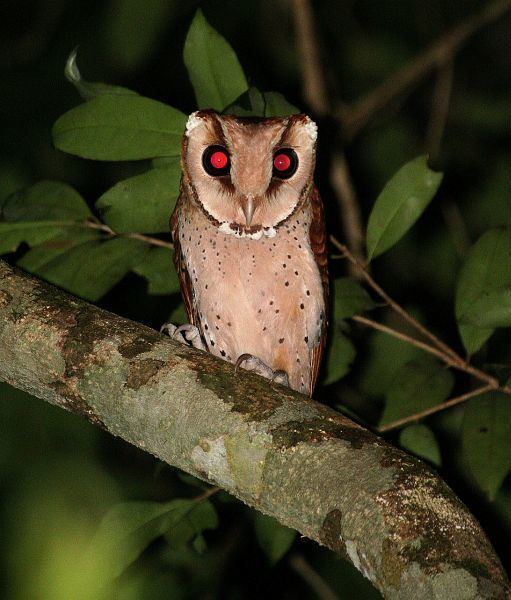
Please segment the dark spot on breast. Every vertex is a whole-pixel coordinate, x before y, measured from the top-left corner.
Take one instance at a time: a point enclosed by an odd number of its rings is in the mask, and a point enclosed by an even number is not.
[[[302,302],[300,305],[300,309],[303,310],[304,309],[304,305]]]
[[[289,281],[286,281],[285,284],[286,287],[290,286],[289,285]]]
[[[306,295],[309,296],[310,296],[310,291],[308,290],[306,290]]]
[[[305,342],[308,343],[308,336],[305,336],[304,339]]]
[[[284,342],[284,338],[280,338],[279,341],[280,344]]]
[[[220,353],[222,357],[225,357],[226,353],[224,350],[220,350],[222,351]]]

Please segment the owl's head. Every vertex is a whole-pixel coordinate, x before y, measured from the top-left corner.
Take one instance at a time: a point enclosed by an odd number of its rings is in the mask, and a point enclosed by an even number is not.
[[[257,118],[222,115],[212,111],[198,111],[191,114],[188,120],[182,149],[183,183],[205,214],[227,234],[259,238],[263,235],[274,236],[277,227],[295,212],[310,192],[313,181],[317,126],[307,115],[294,115],[283,118]]]

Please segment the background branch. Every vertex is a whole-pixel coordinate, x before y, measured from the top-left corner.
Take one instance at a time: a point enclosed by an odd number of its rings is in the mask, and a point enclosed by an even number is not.
[[[353,139],[373,118],[390,104],[395,98],[408,92],[435,68],[453,61],[455,55],[469,38],[485,26],[496,21],[511,10],[511,0],[496,0],[486,3],[481,11],[469,17],[444,34],[422,52],[366,96],[350,107],[342,106],[336,114],[347,139]]]
[[[36,396],[87,418],[119,437],[200,478],[221,487],[243,501],[346,557],[388,598],[444,599],[466,598],[465,590],[477,590],[480,598],[504,597],[510,587],[499,561],[478,523],[438,476],[425,465],[393,447],[336,412],[286,388],[271,384],[255,375],[241,371],[235,376],[233,366],[208,354],[186,348],[148,328],[99,309],[70,296],[7,265],[0,262],[0,378]]]
[[[304,98],[314,113],[320,116],[326,116],[330,111],[332,104],[328,94],[315,27],[313,12],[309,0],[291,0],[293,14],[302,75]],[[336,195],[344,235],[353,252],[361,261],[364,257],[364,239],[361,215],[359,205],[344,151],[338,150],[333,153],[330,168],[330,181]]]

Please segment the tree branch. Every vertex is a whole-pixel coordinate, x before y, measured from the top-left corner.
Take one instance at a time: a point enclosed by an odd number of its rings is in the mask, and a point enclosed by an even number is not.
[[[504,597],[509,584],[500,563],[479,524],[441,479],[426,465],[391,446],[338,413],[291,390],[270,383],[253,374],[241,371],[235,374],[233,366],[210,355],[183,346],[149,328],[101,310],[0,262],[0,379],[56,405],[76,413],[164,461],[224,489],[259,510],[350,559],[387,598],[443,599]]]
[[[511,10],[511,0],[495,0],[484,4],[482,10],[466,19],[444,34],[422,52],[366,96],[351,106],[341,106],[338,112],[337,117],[345,133],[347,139],[351,139],[359,133],[375,115],[387,107],[395,98],[404,94],[409,91],[436,67],[440,67],[445,64],[452,61],[457,52],[468,39],[486,25],[496,21]]]

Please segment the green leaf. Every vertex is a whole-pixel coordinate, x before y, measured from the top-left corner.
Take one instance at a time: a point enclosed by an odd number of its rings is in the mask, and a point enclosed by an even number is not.
[[[64,183],[55,181],[41,181],[32,186],[15,193],[5,199],[1,206],[1,220],[12,222],[47,221],[73,221],[84,220],[93,215],[92,214],[85,201],[72,187]]]
[[[363,360],[360,385],[362,393],[369,396],[378,397],[385,394],[395,378],[398,371],[408,362],[413,359],[424,355],[422,351],[412,345],[379,331],[374,331],[369,336],[368,346]],[[392,326],[396,324],[390,320],[387,324]]]
[[[456,294],[456,316],[460,333],[464,346],[470,354],[476,352],[490,337],[497,326],[508,323],[509,316],[509,295],[508,291],[511,285],[511,271],[509,267],[511,259],[511,228],[506,228],[489,230],[477,241],[471,249],[461,269],[458,280]]]
[[[260,546],[268,558],[271,565],[276,564],[289,550],[296,536],[296,531],[282,525],[273,518],[256,512],[254,522],[256,537]]]
[[[231,104],[225,108],[223,112],[230,115],[234,115],[243,117],[248,116],[265,116],[266,103],[263,94],[255,87],[251,87],[238,97],[233,104]]]
[[[200,109],[211,108],[221,111],[249,88],[242,68],[234,51],[228,43],[207,21],[202,11],[198,8],[187,35],[184,47],[184,59],[195,93],[198,105]]]
[[[174,158],[174,164],[168,167],[151,169],[144,173],[119,182],[101,196],[96,203],[96,207],[100,212],[104,221],[117,233],[136,232],[150,233],[169,232],[169,219],[175,205],[179,192],[179,185],[181,174],[179,160]]]
[[[148,253],[144,256],[142,262],[136,265],[132,270],[137,274],[144,277],[148,280],[148,293],[155,295],[166,295],[180,292],[180,285],[178,277],[172,261],[172,250],[158,247],[150,249]]]
[[[441,457],[439,445],[432,430],[424,424],[416,424],[408,427],[401,431],[399,438],[399,442],[402,448],[421,458],[422,458],[437,466],[441,466]]]
[[[507,287],[490,292],[485,292],[475,301],[473,305],[467,308],[464,317],[468,323],[475,325],[479,328],[489,328],[493,329],[501,327],[507,327],[511,326],[511,287]]]
[[[96,230],[79,227],[68,227],[57,235],[39,244],[34,246],[29,250],[18,260],[16,264],[25,270],[38,275],[44,267],[53,260],[69,251],[70,249],[83,243],[102,239],[101,233]]]
[[[98,160],[134,160],[151,158],[159,156],[179,156],[181,140],[186,122],[186,116],[176,109],[151,99],[134,95],[101,95],[74,108],[63,115],[54,124],[52,132],[54,144],[60,150],[86,158]]]
[[[325,378],[321,381],[324,386],[335,382],[341,379],[348,373],[356,355],[356,351],[354,346],[350,340],[343,334],[343,322],[336,322],[332,330],[332,338],[331,343],[327,351],[326,366],[326,373]]]
[[[374,308],[377,306],[373,301],[368,294],[356,280],[347,277],[334,280],[334,316],[336,320],[349,318],[355,315]]]
[[[72,226],[72,221],[64,225],[62,221],[35,221],[33,222],[21,222],[10,223],[0,222],[0,254],[2,254],[15,251],[21,242],[25,241],[30,245],[35,245],[46,241],[60,234],[65,226]]]
[[[183,505],[181,509],[173,511],[170,516],[168,523],[168,530],[165,535],[168,542],[172,547],[179,547],[193,540],[198,546],[204,547],[204,539],[196,541],[198,537],[202,537],[202,532],[208,529],[216,529],[218,526],[218,516],[216,510],[213,505],[209,500],[204,500],[200,502],[195,502],[190,506]],[[201,552],[197,546],[196,551]]]
[[[115,505],[103,519],[90,545],[88,551],[92,554],[100,550],[106,554],[106,549],[112,558],[111,573],[111,579],[118,577],[131,563],[135,561],[151,542],[165,533],[169,526],[173,513],[181,514],[189,510],[194,500],[177,499],[167,503],[149,502],[128,502]]]
[[[264,92],[263,94],[265,105],[264,116],[269,117],[283,117],[294,114],[300,114],[300,109],[288,102],[283,95],[277,92]]]
[[[395,244],[412,226],[424,211],[435,194],[442,179],[442,174],[428,169],[426,156],[421,156],[404,165],[385,186],[376,201],[369,218],[366,239],[368,258],[371,259],[383,253]]]
[[[393,381],[385,396],[386,402],[384,411],[380,421],[380,426],[390,423],[396,420],[422,411],[438,404],[446,399],[451,392],[454,384],[454,377],[447,369],[435,360],[429,357],[413,360],[407,363],[397,372]]]
[[[477,484],[490,498],[494,499],[507,474],[511,471],[511,403],[508,395],[496,391],[471,399],[467,404],[464,417],[462,435],[462,453]]]
[[[85,100],[89,100],[97,96],[104,95],[138,95],[136,92],[124,87],[107,84],[99,82],[89,82],[83,79],[76,62],[77,54],[77,47],[70,54],[67,60],[64,73],[67,79],[74,85],[81,97]]]
[[[280,117],[284,117],[293,114],[301,113],[299,109],[288,102],[282,94],[275,92],[267,92],[261,93],[256,87],[251,87],[234,101],[235,102],[224,109],[223,113],[239,116]]]
[[[96,301],[106,293],[126,275],[135,265],[140,263],[144,255],[150,249],[146,243],[133,239],[117,237],[106,241],[93,241],[81,244],[58,256],[38,269],[38,274],[46,280],[59,286],[74,294],[87,300]]]
[[[15,251],[21,242],[25,242],[32,246],[46,243],[48,248],[52,247],[50,240],[56,240],[57,245],[61,245],[63,239],[72,239],[81,235],[84,227],[77,225],[77,221],[82,221],[93,215],[81,196],[72,188],[64,183],[49,181],[42,181],[34,185],[13,194],[4,200],[1,206],[0,235],[0,253]]]

